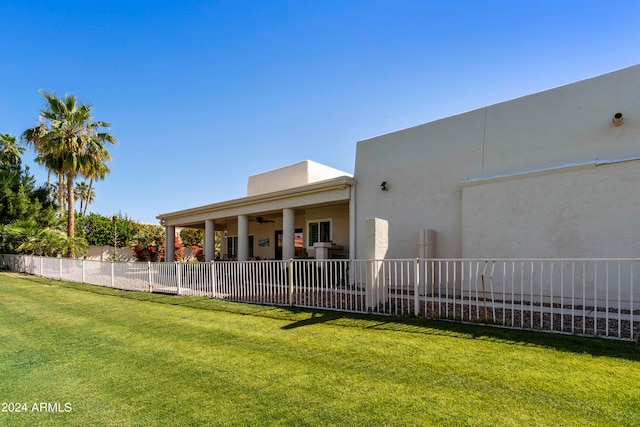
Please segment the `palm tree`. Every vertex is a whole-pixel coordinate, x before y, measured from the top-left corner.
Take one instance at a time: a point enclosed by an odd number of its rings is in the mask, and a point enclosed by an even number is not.
[[[43,144],[48,134],[49,130],[45,125],[42,116],[39,116],[38,122],[35,126],[24,131],[22,135],[22,139],[33,146],[37,154],[35,158],[36,163],[43,165],[47,170],[47,188],[52,199],[53,200],[57,199],[60,210],[64,212],[66,199],[65,194],[64,174],[62,172],[63,165],[62,160],[56,153],[46,152],[46,148]],[[51,173],[56,174],[58,180],[58,184],[51,185]]]
[[[91,182],[90,182],[85,199],[84,210],[83,208],[82,215],[86,217],[87,209],[89,204],[93,203],[93,202],[95,198],[95,192],[96,191],[91,188]]]
[[[102,147],[96,144],[92,144],[87,152],[88,159],[87,166],[82,172],[82,173],[85,178],[89,178],[89,186],[87,191],[88,195],[84,208],[83,215],[85,215],[89,204],[93,202],[95,195],[95,193],[92,188],[94,180],[103,180],[110,171],[109,167],[104,163],[107,161],[111,161],[111,155],[102,145]]]
[[[63,99],[58,98],[54,92],[46,92],[41,90],[40,93],[47,102],[46,106],[41,112],[42,121],[32,129],[25,131],[22,136],[27,142],[32,143],[38,154],[37,160],[51,170],[66,179],[67,207],[68,212],[67,221],[67,237],[74,238],[75,218],[75,208],[74,179],[79,174],[85,176],[89,175],[95,164],[96,153],[101,153],[103,159],[108,158],[105,144],[109,143],[114,145],[118,142],[113,135],[105,132],[99,132],[99,128],[109,128],[109,123],[100,121],[93,122],[92,105],[78,103],[75,96],[67,94]],[[73,247],[69,246],[69,256],[73,256]]]
[[[92,187],[94,179],[103,179],[109,171],[109,169],[106,165],[102,164],[102,166],[106,169],[102,172],[98,172],[98,169],[94,170],[94,174],[89,176],[90,180],[88,189],[86,202],[84,207],[83,214],[86,216],[87,209],[89,204],[93,203],[95,196],[95,192]],[[97,167],[100,168],[100,166]]]
[[[62,231],[55,228],[46,227],[42,229],[38,228],[36,230],[27,228],[23,229],[17,228],[16,232],[21,242],[16,249],[17,253],[35,254],[33,255],[52,257],[68,253],[70,250],[77,254],[86,254],[88,244],[84,236],[79,236],[69,237]]]
[[[0,134],[0,164],[4,164],[14,166],[21,162],[20,157],[24,152],[25,148],[16,143],[16,138],[8,134]]]
[[[59,204],[58,208],[64,213],[67,209],[66,208],[67,204],[66,203],[67,198],[64,181],[62,183],[56,184],[49,184],[49,196],[52,200],[56,200]],[[60,185],[62,185],[62,190],[58,190]]]
[[[83,212],[83,207],[84,203],[88,200],[89,196],[88,192],[89,188],[89,187],[85,181],[80,181],[82,182],[77,182],[75,187],[74,194],[75,192],[75,197],[80,200],[80,208],[79,212]]]

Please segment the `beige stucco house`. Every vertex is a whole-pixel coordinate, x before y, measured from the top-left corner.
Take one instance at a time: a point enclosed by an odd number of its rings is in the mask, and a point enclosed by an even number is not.
[[[213,258],[213,230],[225,232],[222,256],[239,259],[260,258],[291,258],[303,255],[319,257],[334,256],[367,257],[367,219],[376,218],[386,221],[384,258],[413,258],[426,255],[441,258],[640,257],[640,65],[385,135],[357,142],[354,176],[308,161],[250,177],[247,197],[160,215],[170,240],[176,226],[205,228],[207,259]]]

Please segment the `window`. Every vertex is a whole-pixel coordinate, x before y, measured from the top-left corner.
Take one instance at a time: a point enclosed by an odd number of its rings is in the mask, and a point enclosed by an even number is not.
[[[228,236],[227,239],[227,253],[229,258],[237,258],[238,254],[238,236]],[[249,257],[254,257],[254,236],[249,234]]]
[[[331,229],[331,220],[320,220],[316,221],[308,222],[308,239],[307,246],[312,247],[314,243],[319,242],[332,242]]]

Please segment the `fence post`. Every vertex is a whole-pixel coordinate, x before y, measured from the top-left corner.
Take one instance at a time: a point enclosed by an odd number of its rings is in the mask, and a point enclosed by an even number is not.
[[[216,298],[216,268],[215,261],[211,259],[211,298]]]
[[[177,294],[180,295],[181,293],[181,271],[180,264],[179,262],[175,262],[176,268],[176,272],[177,290]]]
[[[44,257],[40,257],[40,276],[43,277],[43,265]]]
[[[294,276],[293,271],[293,260],[291,257],[289,260],[289,305],[292,306],[294,305],[293,297],[294,291],[294,287],[293,280]]]
[[[380,310],[387,302],[384,298],[384,276],[382,270],[384,266],[384,261],[373,258],[367,260],[366,292],[365,291],[366,308],[368,312],[378,313]]]
[[[115,284],[114,264],[114,263],[112,260],[110,267],[111,269],[111,287],[113,288]]]
[[[81,260],[82,274],[82,283],[85,283],[86,280],[84,279],[86,278],[85,273],[85,260],[83,259]]]
[[[59,258],[59,280],[62,280],[62,258]]]
[[[147,264],[148,272],[148,288],[150,293],[154,292],[153,291],[152,280],[151,261],[148,261],[148,266]]]
[[[420,259],[418,257],[414,262],[415,279],[414,298],[414,314],[416,317],[419,316],[420,311],[419,300],[419,294],[421,283]]]

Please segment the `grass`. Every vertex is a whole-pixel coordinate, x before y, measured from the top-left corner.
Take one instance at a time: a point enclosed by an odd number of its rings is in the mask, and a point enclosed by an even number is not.
[[[343,425],[439,425],[462,426],[526,425],[601,426],[640,425],[640,348],[629,343],[500,329],[425,320],[351,315],[231,303],[202,298],[128,292],[0,272],[0,402],[27,402],[28,412],[0,413],[0,425],[121,426],[150,425],[290,425],[294,426]],[[71,404],[71,412],[59,413],[31,411],[34,403]]]

